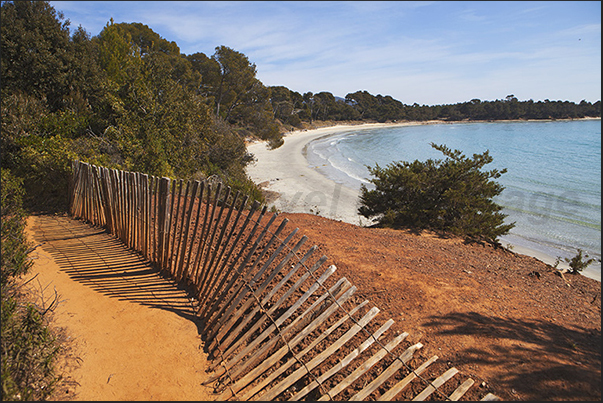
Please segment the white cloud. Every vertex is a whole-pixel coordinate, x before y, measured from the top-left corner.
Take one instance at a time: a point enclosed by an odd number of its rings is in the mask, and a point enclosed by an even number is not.
[[[258,76],[266,85],[283,85],[302,93],[328,91],[340,96],[359,90],[391,96],[406,103],[432,104],[462,102],[473,98],[498,99],[512,93],[534,99],[600,100],[601,73],[600,12],[600,5],[595,2],[453,2],[362,1],[342,2],[319,1],[283,2],[185,2],[73,2],[51,2],[76,24],[81,24],[95,36],[112,15],[116,22],[142,22],[168,40],[176,42],[184,54],[201,52],[212,55],[216,46],[225,45],[243,53],[257,66]]]

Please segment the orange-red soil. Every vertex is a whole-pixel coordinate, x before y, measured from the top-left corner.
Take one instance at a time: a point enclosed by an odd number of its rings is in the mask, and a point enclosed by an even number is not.
[[[307,214],[280,214],[322,250],[338,268],[338,276],[348,278],[358,289],[358,293],[380,308],[382,315],[396,320],[392,330],[409,332],[409,338],[425,345],[419,354],[425,359],[437,354],[442,365],[453,365],[476,382],[462,400],[476,399],[488,390],[504,400],[601,400],[601,282],[580,275],[564,274],[534,258],[482,244],[467,244],[456,238],[447,239],[386,229],[364,228]],[[65,217],[49,216],[31,216],[28,222],[28,233],[37,246],[32,255],[35,265],[30,276],[52,299],[55,288],[61,301],[55,312],[55,325],[64,328],[71,341],[65,369],[66,381],[54,396],[54,400],[213,400],[212,390],[200,385],[206,377],[206,357],[202,350],[201,329],[194,316],[189,298],[183,290],[151,270],[145,262],[102,231]]]

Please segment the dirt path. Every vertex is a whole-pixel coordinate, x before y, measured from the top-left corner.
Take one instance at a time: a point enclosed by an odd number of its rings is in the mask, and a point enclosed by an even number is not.
[[[154,270],[137,255],[128,250],[114,238],[102,231],[67,217],[42,215],[29,217],[27,230],[29,238],[37,247],[31,255],[35,263],[27,277],[37,276],[30,284],[44,290],[44,299],[49,303],[57,292],[60,303],[54,313],[54,324],[66,330],[66,336],[73,340],[67,372],[68,384],[55,399],[92,400],[213,400],[211,390],[201,385],[206,376],[206,357],[200,337],[201,332],[186,293]]]

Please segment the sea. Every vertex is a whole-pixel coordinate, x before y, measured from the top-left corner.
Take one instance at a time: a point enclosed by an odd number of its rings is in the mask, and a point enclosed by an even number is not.
[[[482,170],[507,169],[506,173],[494,180],[504,186],[503,192],[493,200],[502,206],[506,224],[514,222],[515,226],[510,232],[498,239],[505,245],[534,252],[534,256],[547,256],[549,265],[560,258],[559,268],[567,267],[565,260],[574,257],[579,249],[590,258],[596,259],[582,273],[600,281],[601,271],[601,119],[591,120],[449,123],[353,129],[315,139],[306,146],[306,156],[310,165],[337,183],[357,190],[363,184],[371,189],[369,166],[385,167],[392,162],[434,159],[444,159],[443,154],[432,147],[432,143],[459,150],[467,157],[488,151],[494,160]]]

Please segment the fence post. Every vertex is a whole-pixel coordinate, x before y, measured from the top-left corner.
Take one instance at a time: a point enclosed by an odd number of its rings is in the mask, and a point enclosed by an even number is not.
[[[166,238],[167,238],[166,229],[169,230],[168,224],[169,220],[169,208],[170,194],[169,190],[170,186],[170,179],[165,177],[160,179],[159,186],[159,192],[157,196],[158,210],[158,224],[159,231],[158,254],[158,262],[161,270],[165,270],[165,260]]]

